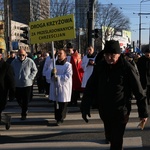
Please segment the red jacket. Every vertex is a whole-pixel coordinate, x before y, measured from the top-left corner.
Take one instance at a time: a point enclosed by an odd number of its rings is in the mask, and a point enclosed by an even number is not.
[[[76,52],[71,56],[71,60],[70,63],[72,64],[73,72],[73,90],[77,90],[81,91],[84,89],[80,87],[82,86],[81,85],[84,71],[83,70],[81,66],[82,61],[81,56],[78,52]]]

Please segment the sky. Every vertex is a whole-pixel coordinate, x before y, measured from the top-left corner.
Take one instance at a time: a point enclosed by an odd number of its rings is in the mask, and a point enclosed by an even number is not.
[[[138,13],[140,13],[140,5],[141,7],[141,13],[150,13],[150,0],[97,0],[102,4],[108,4],[112,3],[115,6],[120,9],[125,16],[129,18],[130,22],[130,28],[132,36],[131,39],[133,42],[134,40],[136,44],[138,39],[139,40],[139,17]],[[148,15],[141,15],[141,44],[148,44],[149,42],[149,38],[150,18],[150,14]]]

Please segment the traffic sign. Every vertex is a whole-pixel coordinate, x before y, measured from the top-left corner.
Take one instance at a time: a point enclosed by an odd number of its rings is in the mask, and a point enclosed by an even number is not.
[[[71,15],[62,16],[50,19],[48,19],[32,22],[29,23],[30,29],[30,40],[31,44],[41,43],[45,43],[53,41],[57,41],[62,40],[71,39],[75,38],[75,29],[74,16],[73,14],[69,14]]]

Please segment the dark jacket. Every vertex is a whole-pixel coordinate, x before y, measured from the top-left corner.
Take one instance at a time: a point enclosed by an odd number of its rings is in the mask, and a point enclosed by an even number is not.
[[[0,61],[0,114],[3,109],[4,109],[7,102],[7,99],[8,91],[11,90],[11,93],[10,97],[13,98],[15,97],[15,83],[13,70],[10,64],[7,63],[3,61]]]
[[[10,64],[11,64],[11,63],[15,58],[14,56],[13,58],[11,57],[6,60],[6,62]]]
[[[93,72],[87,83],[86,89],[85,89],[82,102],[81,105],[81,111],[88,112],[93,102],[97,105],[101,115],[105,117],[112,118],[120,118],[129,113],[130,110],[128,109],[130,93],[132,91],[136,98],[137,102],[139,117],[143,118],[148,117],[147,106],[146,101],[146,97],[144,94],[141,84],[139,80],[139,76],[134,66],[133,66],[128,62],[121,56],[118,61],[115,65],[111,65],[107,64],[105,60],[101,60],[95,67]]]
[[[137,66],[139,71],[141,84],[142,84],[143,89],[146,89],[146,86],[149,85],[150,85],[150,59],[144,56],[142,56],[142,57],[138,59]]]
[[[41,78],[42,76],[42,68],[41,68],[43,64],[44,59],[42,58],[44,57],[39,57],[34,60],[34,61],[38,70],[38,71],[36,75],[37,78]]]

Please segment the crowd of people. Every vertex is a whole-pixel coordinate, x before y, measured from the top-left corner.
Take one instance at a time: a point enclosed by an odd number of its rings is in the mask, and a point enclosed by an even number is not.
[[[67,114],[67,107],[70,106],[80,106],[82,117],[87,123],[88,121],[87,115],[90,117],[90,109],[94,108],[98,109],[100,117],[104,124],[106,143],[110,143],[110,150],[122,150],[123,138],[126,125],[128,121],[131,109],[131,101],[134,96],[137,101],[138,111],[141,122],[146,123],[148,116],[147,103],[150,104],[150,50],[146,50],[143,55],[134,52],[122,53],[118,41],[110,40],[111,41],[106,41],[104,49],[97,54],[92,46],[87,47],[87,52],[83,57],[77,50],[73,48],[72,44],[68,43],[65,48],[55,49],[53,53],[38,51],[35,58],[31,56],[23,49],[18,50],[18,53],[11,52],[9,57],[5,62],[2,56],[2,52],[0,52],[0,91],[4,91],[0,93],[0,114],[4,110],[7,102],[7,97],[11,101],[16,99],[21,109],[21,120],[27,119],[28,109],[28,103],[32,100],[33,92],[33,85],[36,81],[38,88],[38,92],[44,94],[49,100],[54,102],[54,115],[56,122],[56,126],[62,124]],[[78,100],[81,99],[81,104],[78,105]],[[82,98],[79,93],[84,93]]]

